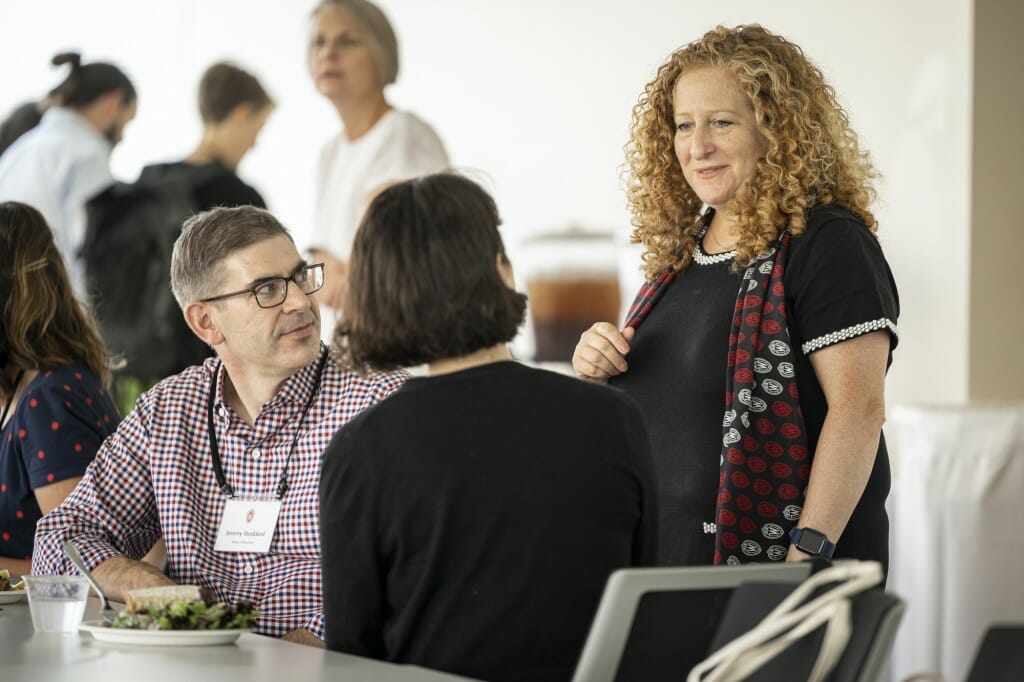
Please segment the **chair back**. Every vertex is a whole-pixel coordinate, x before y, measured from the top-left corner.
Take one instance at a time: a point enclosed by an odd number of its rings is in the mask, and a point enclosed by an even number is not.
[[[971,666],[967,682],[1018,682],[1024,679],[1024,624],[1005,624],[991,626],[986,632]]]
[[[811,573],[810,563],[773,564],[637,569],[618,570],[609,578],[573,677],[573,682],[656,682],[683,679],[688,671],[709,653],[711,643],[733,591],[746,581],[798,584]]]
[[[835,666],[826,678],[830,682],[876,682],[880,679],[882,668],[890,653],[905,609],[905,602],[895,595],[885,593],[880,587],[849,596],[849,637]],[[753,629],[793,592],[793,585],[751,583],[743,584],[735,591],[711,646],[713,652]],[[808,632],[745,678],[749,682],[789,682],[794,679],[808,679],[825,641],[826,626],[822,625]]]

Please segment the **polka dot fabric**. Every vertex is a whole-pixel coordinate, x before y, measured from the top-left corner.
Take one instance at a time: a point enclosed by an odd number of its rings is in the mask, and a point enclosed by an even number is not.
[[[11,418],[0,433],[0,556],[26,558],[31,556],[36,526],[41,514],[34,493],[35,489],[84,474],[103,440],[114,431],[120,420],[115,405],[92,372],[81,365],[70,365],[39,373],[25,388]]]

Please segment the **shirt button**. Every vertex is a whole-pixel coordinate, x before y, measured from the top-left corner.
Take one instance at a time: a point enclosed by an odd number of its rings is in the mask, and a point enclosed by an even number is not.
[[[262,453],[260,449],[258,448],[254,448],[251,452],[251,456],[252,458],[257,460],[261,458],[262,457]]]
[[[249,575],[253,573],[254,569],[252,565],[250,564],[246,564],[243,570],[245,574]]]

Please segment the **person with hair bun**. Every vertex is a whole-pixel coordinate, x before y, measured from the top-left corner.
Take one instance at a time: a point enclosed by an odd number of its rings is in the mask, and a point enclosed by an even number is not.
[[[109,395],[110,372],[108,353],[88,308],[75,298],[63,261],[43,216],[35,208],[15,202],[0,203],[0,432],[0,566],[15,575],[31,574],[31,558],[37,521],[59,505],[81,479],[103,440],[115,430],[121,419]]]
[[[334,338],[344,360],[361,370],[428,364],[428,376],[410,379],[401,389],[343,426],[324,453],[320,492],[325,638],[328,648],[395,662],[421,665],[483,680],[569,680],[609,574],[618,568],[650,564],[655,559],[656,518],[650,445],[639,407],[620,392],[514,362],[507,346],[523,322],[526,299],[514,289],[513,274],[498,230],[499,218],[493,199],[471,179],[441,173],[402,182],[385,189],[373,200],[354,240],[343,319]]]
[[[398,40],[386,15],[369,0],[321,0],[312,13],[312,27],[308,56],[310,72],[317,90],[334,106],[344,129],[323,147],[317,171],[317,195],[311,252],[312,260],[325,263],[326,278],[321,298],[327,308],[323,330],[328,339],[335,321],[331,310],[337,310],[344,292],[346,266],[353,238],[363,214],[372,197],[389,183],[447,169],[450,163],[440,138],[428,124],[414,114],[393,108],[385,96],[385,87],[396,81],[399,70]]]
[[[871,210],[875,172],[832,88],[799,46],[755,24],[733,28],[718,27],[668,56],[635,105],[627,155],[634,241],[644,244],[643,268],[647,279],[621,328],[601,321],[582,334],[572,360],[579,377],[613,384],[641,402],[651,432],[660,502],[660,563],[697,564],[798,560],[815,555],[888,561],[889,460],[881,430],[885,415],[884,381],[897,341],[898,294],[877,236],[878,224]]]
[[[0,158],[0,201],[19,201],[31,205],[42,213],[64,258],[75,290],[81,298],[85,296],[84,268],[77,254],[85,237],[85,202],[113,183],[109,162],[111,150],[122,138],[126,126],[135,116],[137,105],[136,91],[132,83],[117,66],[100,62],[83,64],[78,53],[63,53],[52,58],[55,65],[70,65],[70,73],[45,99],[50,105],[36,126],[16,139]]]

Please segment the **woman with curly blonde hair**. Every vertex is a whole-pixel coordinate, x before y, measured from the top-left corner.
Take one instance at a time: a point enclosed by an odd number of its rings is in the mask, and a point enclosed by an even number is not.
[[[634,109],[627,156],[630,169],[628,195],[633,214],[634,240],[645,245],[643,268],[647,278],[621,330],[609,322],[598,322],[583,334],[572,359],[578,376],[617,385],[638,400],[645,413],[653,443],[660,504],[659,561],[665,565],[797,560],[813,555],[875,559],[887,565],[889,464],[881,427],[884,420],[884,378],[897,342],[898,295],[877,239],[877,223],[870,209],[874,171],[832,89],[798,46],[756,25],[714,29],[673,53],[646,87]]]
[[[40,211],[18,202],[0,202],[0,530],[0,566],[15,575],[29,574],[36,523],[44,515],[59,505],[76,486],[103,440],[115,430],[120,418],[108,392],[110,377],[108,353],[89,310],[75,298],[70,279],[52,233]]]

